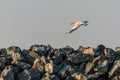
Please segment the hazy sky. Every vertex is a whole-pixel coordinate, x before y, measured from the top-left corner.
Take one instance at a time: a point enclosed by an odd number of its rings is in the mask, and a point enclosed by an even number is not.
[[[63,47],[67,45],[69,45],[72,47],[76,48],[80,45],[87,47],[89,46],[92,47],[96,47],[100,44],[104,44],[106,47],[115,48],[116,46],[120,46],[120,0],[0,0],[0,48],[6,48],[10,46],[19,46],[20,48],[24,48],[28,49],[31,45],[36,44],[43,44],[45,45],[50,44],[52,47],[57,48]],[[89,22],[88,26],[82,27],[77,30],[71,34],[67,35],[64,33],[68,32],[71,27],[70,23],[75,20],[79,20],[78,21],[84,20],[88,20]]]

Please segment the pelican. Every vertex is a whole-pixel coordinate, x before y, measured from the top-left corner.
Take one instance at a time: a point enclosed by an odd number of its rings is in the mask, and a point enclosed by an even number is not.
[[[87,26],[88,24],[87,25],[88,21],[74,21],[69,25],[73,25],[73,26],[70,30],[70,31],[65,34],[69,34],[76,30],[81,26]]]

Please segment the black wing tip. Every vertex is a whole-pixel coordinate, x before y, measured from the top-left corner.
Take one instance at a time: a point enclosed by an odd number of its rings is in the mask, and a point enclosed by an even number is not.
[[[90,21],[83,21],[84,23],[88,23]]]

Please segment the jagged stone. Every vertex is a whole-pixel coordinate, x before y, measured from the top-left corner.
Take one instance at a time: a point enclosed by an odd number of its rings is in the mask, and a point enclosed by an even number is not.
[[[109,77],[113,76],[116,70],[120,68],[120,60],[116,60],[113,65],[110,71],[109,72]],[[119,74],[120,76],[120,73]]]
[[[13,66],[13,71],[15,79],[17,77],[19,73],[23,71],[24,70],[16,66]]]
[[[30,52],[26,57],[27,57],[27,62],[32,65],[34,61],[36,58],[41,59],[41,58],[38,54],[34,52]]]
[[[17,46],[11,46],[7,48],[1,48],[0,51],[0,80],[119,80],[120,78],[120,50],[118,46],[115,50],[114,50],[110,48],[107,48],[103,45],[98,45],[97,48],[88,47],[84,47],[80,46],[77,50],[75,50],[71,47],[67,46],[62,48],[55,49],[53,48],[49,45],[32,45],[29,50],[24,49],[22,50]]]
[[[59,75],[60,79],[64,79],[68,77],[69,75],[70,77],[73,71],[74,73],[74,70],[71,65],[66,65],[65,67],[61,69],[58,73],[58,77]]]
[[[84,75],[80,73],[77,72],[71,75],[74,79],[72,80],[88,80],[87,76]]]
[[[111,80],[120,80],[120,76],[114,76],[109,79]]]
[[[61,53],[57,52],[54,52],[54,55],[51,57],[53,62],[55,63],[53,64],[58,64],[62,62],[63,60],[63,55],[62,57]]]
[[[41,75],[39,71],[40,70],[34,69],[25,69],[23,72],[19,73],[18,77],[17,75],[17,80],[40,80]]]
[[[98,80],[99,79],[99,75],[95,74],[88,74],[87,76],[88,80],[94,80],[92,79]]]
[[[11,53],[12,50],[14,53],[21,53],[21,49],[17,46],[11,46],[7,48],[8,53],[12,54]]]
[[[0,51],[0,57],[6,57],[7,55],[7,50],[5,48],[1,48]]]
[[[9,57],[10,59],[11,57],[12,62],[11,63],[13,64],[17,61],[26,61],[26,60],[21,54],[21,49],[20,48],[15,46],[10,46],[12,47],[7,48],[7,53]]]
[[[102,55],[95,57],[92,61],[92,63],[98,63],[99,59],[100,61],[101,56]]]
[[[80,47],[76,50],[78,51],[82,51],[83,52],[86,48],[87,47],[79,46]]]
[[[4,57],[0,57],[0,69],[4,69],[5,67],[6,65],[7,67],[7,59]]]
[[[39,59],[45,64],[51,55],[52,55],[53,51],[52,47],[49,45],[48,47],[43,45],[35,45],[31,46],[29,50],[29,54],[27,55],[28,63],[32,65],[35,59],[38,58]],[[49,50],[51,51],[48,51]]]
[[[116,53],[118,51],[120,51],[120,47],[116,47],[115,49]]]
[[[53,64],[52,59],[50,62],[45,65],[45,70],[47,73],[51,73],[52,75],[53,71]]]
[[[45,56],[46,58],[47,54],[47,46],[43,45],[34,45],[30,47],[29,51],[31,52],[31,51],[36,53],[40,56]]]
[[[43,66],[45,66],[42,62],[41,63],[39,59],[35,59],[33,64],[32,67],[34,69],[38,69],[42,75],[43,74],[45,73],[45,67]]]
[[[47,48],[47,56],[51,57],[52,56],[54,55],[54,49],[50,46],[52,45],[48,45]]]
[[[71,63],[78,64],[82,62],[83,60],[83,53],[81,52],[77,53],[74,53],[70,54],[68,59]]]
[[[86,65],[85,70],[85,74],[87,74],[91,72],[93,73],[94,64],[90,62],[89,61]]]
[[[41,79],[42,80],[60,80],[56,75],[52,75],[48,73],[45,73]]]
[[[27,63],[23,62],[19,62],[21,61],[17,62],[14,64],[18,65],[16,66],[22,69],[27,69],[31,68],[31,65]]]
[[[88,54],[94,56],[95,54],[95,52],[93,48],[90,47],[86,48],[83,52],[84,54]]]
[[[14,80],[15,79],[14,76],[13,70],[13,66],[9,65],[11,66],[6,66],[4,70],[2,72],[0,78],[0,80]]]
[[[113,49],[109,48],[105,48],[104,53],[106,54],[104,55],[108,57],[114,55],[115,53],[115,51]]]
[[[23,49],[21,53],[21,56],[22,54],[25,58],[29,53],[29,51],[25,49]]]
[[[98,64],[94,70],[97,71],[99,75],[106,74],[104,73],[108,72],[108,60],[104,59],[106,60],[100,61],[99,60]]]
[[[96,49],[96,51],[99,55],[103,55],[104,53],[105,46],[101,44],[102,45],[98,45]]]
[[[71,47],[67,46],[63,48],[58,49],[60,50],[58,51],[61,52],[61,53],[66,55],[71,53],[75,50]]]
[[[67,65],[69,65],[69,62],[66,60],[57,65],[54,64],[53,67],[54,68],[53,71],[55,74],[59,72],[61,69]]]

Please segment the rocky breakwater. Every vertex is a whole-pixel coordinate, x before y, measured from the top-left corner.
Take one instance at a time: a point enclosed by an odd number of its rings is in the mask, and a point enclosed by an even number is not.
[[[74,48],[68,46],[61,48],[57,49],[53,48],[49,45],[32,45],[29,50],[24,49],[22,50],[18,47],[17,46],[13,46],[6,48],[1,48],[0,51],[0,80],[95,80],[120,80],[120,47],[116,47],[116,49],[114,50],[110,48],[107,48],[103,45],[98,45],[97,48],[88,47],[84,47],[80,46],[79,48],[75,50]]]

